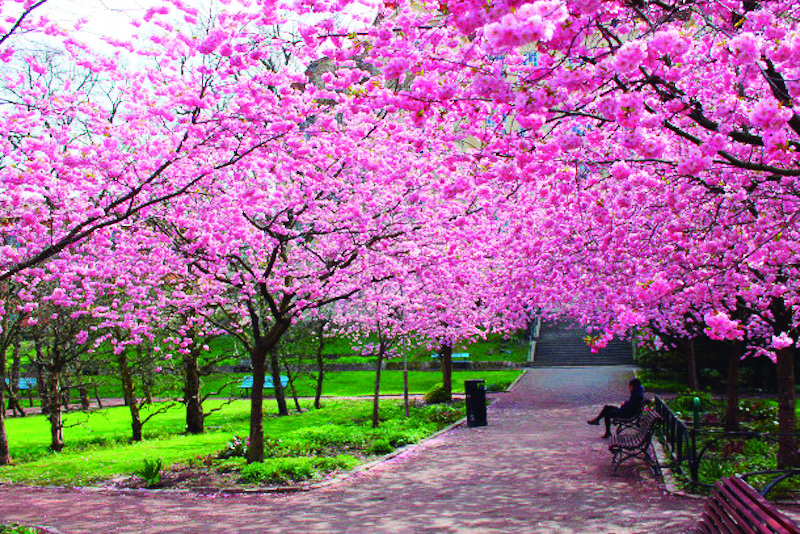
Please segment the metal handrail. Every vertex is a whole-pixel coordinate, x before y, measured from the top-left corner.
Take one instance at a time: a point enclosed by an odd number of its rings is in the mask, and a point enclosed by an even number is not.
[[[671,463],[661,466],[681,471],[685,464],[688,468],[692,484],[709,487],[714,485],[699,481],[699,469],[701,461],[711,445],[723,439],[744,438],[757,438],[770,441],[778,441],[783,434],[753,432],[749,431],[729,431],[700,428],[699,418],[696,414],[694,425],[689,425],[676,415],[663,399],[658,396],[654,396],[655,411],[663,418],[661,435],[665,445],[675,458]],[[705,442],[698,451],[697,442],[700,436]],[[767,490],[771,489],[774,485],[773,483]]]

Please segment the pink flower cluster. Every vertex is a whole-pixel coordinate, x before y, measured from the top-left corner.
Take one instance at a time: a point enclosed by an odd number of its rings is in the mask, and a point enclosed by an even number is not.
[[[733,55],[738,64],[743,65],[756,63],[760,58],[762,45],[761,41],[756,35],[751,32],[745,32],[731,39],[728,44],[728,48]]]
[[[772,131],[777,130],[785,126],[787,122],[793,117],[793,111],[780,105],[775,99],[767,98],[757,102],[749,115],[749,118],[752,124],[767,131]]]
[[[645,57],[645,44],[637,41],[629,41],[620,47],[613,59],[613,69],[620,74],[626,74],[638,68],[641,64]]]
[[[721,312],[714,314],[709,313],[704,315],[704,320],[707,326],[706,333],[711,339],[718,340],[724,340],[743,339],[744,333],[739,320],[731,320],[727,313]]]
[[[557,26],[567,20],[568,14],[566,7],[560,2],[551,0],[544,0],[522,5],[514,12],[506,14],[497,22],[487,24],[484,28],[484,35],[493,49],[497,51],[507,51],[526,44],[542,41],[548,41],[552,38]]]
[[[792,346],[795,342],[786,332],[782,332],[779,336],[773,336],[772,339],[771,346],[776,350],[782,350]]]

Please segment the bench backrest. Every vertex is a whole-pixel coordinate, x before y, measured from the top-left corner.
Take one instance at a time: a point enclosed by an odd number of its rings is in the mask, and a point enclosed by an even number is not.
[[[238,387],[242,389],[251,389],[253,386],[253,376],[245,376],[242,381]],[[265,376],[264,389],[270,389],[274,388],[273,380],[271,376]],[[288,377],[284,375],[280,376],[281,385],[284,387],[288,384]]]
[[[639,444],[643,445],[650,442],[658,424],[662,421],[661,415],[651,410],[644,410],[637,425],[633,427],[639,435]]]
[[[17,390],[28,390],[35,389],[37,384],[37,379],[35,378],[24,377],[20,377],[18,381]],[[10,383],[7,377],[5,380],[6,384]]]
[[[706,501],[700,522],[695,531],[700,533],[773,534],[800,534],[800,527],[779,511],[768,501],[744,481],[737,477],[730,477],[719,480],[713,491]]]

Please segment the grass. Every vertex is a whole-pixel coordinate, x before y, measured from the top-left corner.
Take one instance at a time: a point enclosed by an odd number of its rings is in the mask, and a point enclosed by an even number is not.
[[[481,362],[498,361],[525,362],[528,356],[529,345],[527,340],[517,336],[511,336],[507,338],[500,334],[491,334],[484,340],[479,340],[472,343],[458,342],[453,348],[453,352],[468,352],[471,356],[463,361],[477,361]],[[375,361],[372,357],[356,355],[352,349],[352,341],[339,338],[330,339],[331,349],[330,351],[326,342],[325,354],[337,355],[336,363],[368,364]],[[406,351],[408,360],[414,362],[432,361],[431,354],[438,350],[429,350],[426,346],[416,345]]]
[[[375,371],[331,371],[325,373],[323,395],[328,397],[359,396],[371,395],[374,387]],[[504,389],[518,377],[521,371],[515,370],[485,371],[475,370],[453,372],[453,392],[464,393],[464,380],[475,379],[485,379],[487,387],[494,383],[500,389]],[[203,378],[202,395],[218,393],[223,397],[240,396],[242,392],[238,387],[244,377],[250,373],[216,373]],[[423,394],[430,390],[436,383],[441,382],[441,373],[437,371],[409,371],[409,393],[414,394]],[[122,393],[119,379],[115,376],[98,376],[86,377],[87,381],[98,384],[98,393],[101,398],[122,398]],[[403,371],[391,370],[383,370],[381,376],[381,395],[398,395],[403,393]],[[165,374],[159,377],[152,393],[157,397],[182,397],[178,376]],[[315,378],[309,374],[301,374],[296,377],[295,382],[299,396],[314,396]],[[24,408],[30,406],[26,394],[19,400]],[[74,401],[78,399],[78,392],[72,389],[71,394]],[[39,404],[38,397],[34,396],[34,406]],[[93,398],[95,392],[91,391],[89,396]],[[137,385],[137,390],[141,395],[141,388]]]
[[[141,471],[144,460],[161,460],[165,467],[195,463],[203,459],[216,458],[235,435],[248,435],[249,401],[237,400],[229,404],[215,401],[208,406],[221,408],[207,419],[207,433],[200,435],[184,435],[185,415],[181,406],[175,406],[154,418],[144,429],[144,442],[129,443],[130,424],[128,410],[123,407],[107,409],[89,414],[68,414],[65,418],[65,447],[59,454],[48,451],[49,429],[45,416],[35,416],[8,419],[6,423],[14,464],[0,468],[0,481],[41,484],[82,485],[122,475],[129,475]],[[282,458],[296,457],[311,458],[311,466],[287,460],[283,470],[266,468],[250,476],[251,480],[260,480],[277,472],[276,478],[284,477],[287,468],[314,475],[321,470],[349,468],[366,458],[372,450],[382,452],[386,443],[392,448],[423,438],[461,416],[463,409],[444,406],[415,406],[410,420],[402,416],[402,403],[395,401],[382,401],[383,422],[381,428],[373,430],[368,423],[371,410],[370,401],[326,401],[324,408],[284,417],[266,416],[264,423],[268,454]],[[266,411],[276,409],[271,401],[266,401]],[[231,460],[224,460],[226,468],[231,468]],[[237,469],[243,467],[243,460],[233,466]]]

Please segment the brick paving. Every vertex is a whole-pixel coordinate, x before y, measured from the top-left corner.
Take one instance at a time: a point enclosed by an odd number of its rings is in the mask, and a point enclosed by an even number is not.
[[[57,532],[218,533],[272,532],[331,533],[607,533],[688,533],[700,512],[701,501],[670,495],[646,470],[633,463],[620,469],[620,476],[612,476],[606,442],[598,437],[603,430],[585,423],[604,403],[620,401],[625,395],[630,369],[614,367],[536,369],[528,372],[511,393],[501,394],[489,409],[489,427],[477,428],[459,427],[374,468],[358,474],[337,485],[302,493],[221,496],[155,492],[125,493],[81,489],[35,488],[0,485],[0,521],[44,525]]]

